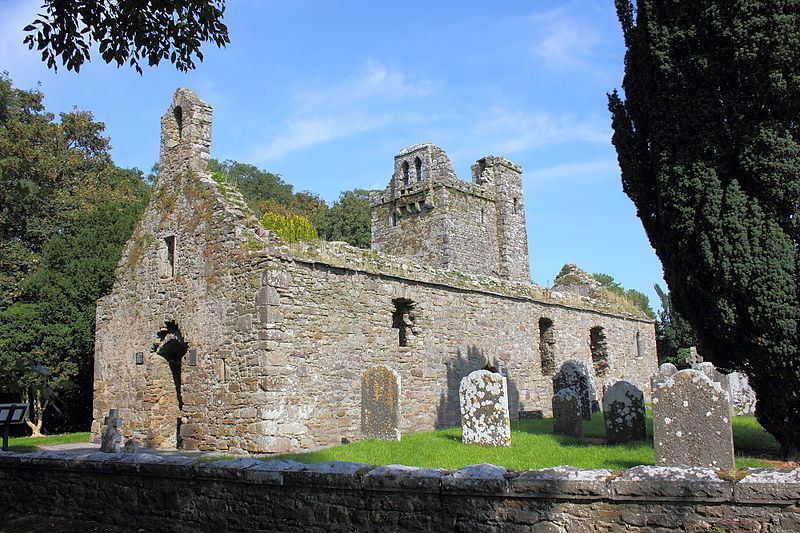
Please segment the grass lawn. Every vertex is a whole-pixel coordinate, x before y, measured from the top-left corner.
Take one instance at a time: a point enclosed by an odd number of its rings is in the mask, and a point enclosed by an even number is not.
[[[79,442],[88,442],[90,437],[90,432],[82,432],[78,433],[74,433],[55,435],[48,435],[40,437],[31,437],[9,438],[9,451],[20,453],[27,453],[37,451],[38,446],[49,444],[57,444]]]
[[[404,435],[400,442],[382,441],[362,441],[331,447],[315,452],[300,454],[287,454],[275,457],[309,463],[335,460],[368,463],[373,465],[398,464],[423,467],[456,469],[469,464],[490,463],[518,470],[543,468],[567,464],[583,468],[605,468],[621,470],[644,464],[655,464],[652,440],[611,446],[602,443],[605,433],[602,413],[596,413],[591,421],[585,421],[583,425],[584,440],[553,435],[552,419],[522,420],[512,423],[512,443],[511,447],[493,448],[461,444],[461,428],[453,428],[432,432]],[[771,466],[765,462],[747,455],[778,451],[778,443],[763,430],[754,417],[734,417],[733,424],[737,468]],[[648,409],[648,434],[652,438],[652,423]]]

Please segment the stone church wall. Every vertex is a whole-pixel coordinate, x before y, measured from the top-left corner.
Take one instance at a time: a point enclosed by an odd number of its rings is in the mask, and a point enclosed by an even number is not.
[[[360,439],[360,380],[365,368],[380,364],[395,370],[401,378],[401,429],[404,434],[458,425],[458,386],[461,378],[489,363],[508,378],[511,416],[549,415],[552,375],[560,362],[575,358],[600,371],[594,380],[598,392],[605,377],[632,377],[646,387],[657,366],[653,322],[583,298],[554,294],[533,285],[443,270],[376,252],[334,243],[302,243],[287,245],[259,226],[237,193],[201,171],[206,143],[190,138],[191,129],[181,133],[189,137],[163,150],[159,182],[143,217],[121,259],[113,292],[98,302],[95,359],[94,435],[97,439],[107,409],[119,408],[124,434],[150,446],[222,451],[277,452],[306,449]],[[169,137],[174,107],[181,106],[184,128],[197,116],[210,125],[210,111],[190,91],[180,89],[165,119],[164,137]],[[593,360],[589,337],[593,327],[603,335],[602,366]],[[542,351],[545,343],[554,360],[543,368]],[[553,324],[546,337],[539,331],[543,318]]]

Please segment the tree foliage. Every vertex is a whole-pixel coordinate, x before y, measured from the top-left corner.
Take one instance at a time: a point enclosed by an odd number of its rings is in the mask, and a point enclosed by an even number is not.
[[[83,0],[43,0],[43,10],[33,22],[24,28],[28,34],[23,41],[31,48],[41,52],[41,59],[50,68],[57,70],[57,59],[69,70],[79,71],[84,62],[90,60],[92,46],[96,44],[100,55],[106,63],[115,62],[118,67],[127,63],[141,74],[140,62],[146,61],[149,66],[156,66],[163,60],[169,60],[180,72],[195,68],[194,58],[202,61],[203,55],[200,49],[204,42],[212,42],[221,48],[230,42],[227,27],[222,22],[226,0],[161,0],[157,2],[143,2],[136,0],[100,0],[87,2]]]
[[[0,308],[8,305],[19,293],[19,283],[36,265],[45,242],[74,217],[101,203],[128,200],[142,193],[140,173],[120,170],[111,163],[108,139],[102,136],[104,125],[94,121],[90,112],[80,111],[61,114],[57,123],[53,114],[46,112],[42,103],[43,93],[36,91],[26,91],[14,88],[8,76],[0,76]]]
[[[267,229],[271,230],[284,240],[290,243],[302,241],[309,241],[317,239],[317,232],[311,222],[303,216],[292,214],[283,215],[266,211],[261,218],[261,224]]]
[[[591,276],[596,280],[605,288],[611,292],[628,300],[638,309],[642,311],[648,318],[652,319],[656,317],[655,313],[650,306],[649,299],[644,293],[633,289],[625,289],[608,274],[596,273]]]
[[[762,425],[779,440],[784,457],[800,458],[800,368],[798,324],[798,256],[800,188],[800,68],[800,0],[756,0],[685,2],[674,0],[616,0],[627,49],[623,99],[616,91],[608,97],[624,190],[634,202],[648,236],[662,263],[674,308],[694,326],[705,357],[726,368],[745,371],[758,397],[757,416]]]
[[[209,171],[223,179],[226,184],[233,186],[242,194],[252,211],[259,216],[269,213],[286,217],[302,217],[310,221],[320,238],[330,241],[343,241],[360,248],[369,248],[371,244],[371,220],[369,204],[369,191],[360,189],[342,192],[338,200],[330,207],[317,195],[308,191],[294,192],[294,187],[284,181],[282,177],[251,165],[229,160],[222,162],[212,159],[209,164]]]
[[[687,352],[690,347],[697,345],[696,336],[692,327],[673,306],[669,293],[665,293],[659,285],[655,284],[654,288],[659,297],[662,309],[656,318],[656,338],[659,363],[670,362],[680,369],[689,367],[686,362]]]
[[[251,165],[229,160],[222,162],[212,159],[209,163],[209,171],[218,174],[223,178],[226,184],[234,186],[243,196],[253,212],[260,216],[267,211],[284,215],[294,214],[310,218],[315,212],[327,209],[325,202],[316,195],[307,191],[295,193],[292,185],[285,182],[280,175],[271,173]]]
[[[343,241],[360,248],[369,248],[371,244],[371,219],[369,201],[369,195],[370,191],[361,189],[341,192],[339,199],[330,209],[317,212],[312,219],[319,233],[325,240],[334,241]]]
[[[35,408],[30,411],[32,430],[42,429],[42,413],[58,392],[67,399],[64,423],[85,426],[91,419],[92,363],[95,301],[110,288],[116,263],[142,208],[147,189],[140,171],[119,169],[113,163],[108,152],[108,140],[102,136],[104,124],[95,122],[89,112],[61,113],[59,122],[43,109],[41,92],[16,90],[5,76],[0,81],[0,377],[0,391],[19,394]]]

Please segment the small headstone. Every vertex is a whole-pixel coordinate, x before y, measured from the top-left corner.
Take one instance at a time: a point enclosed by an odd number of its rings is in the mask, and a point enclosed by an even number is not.
[[[686,359],[686,363],[692,368],[699,364],[703,362],[703,357],[699,355],[698,351],[696,346],[691,346],[689,349],[689,354]]]
[[[619,380],[606,390],[603,401],[603,406],[606,434],[606,441],[610,444],[615,444],[638,440],[643,440],[647,439],[646,421],[643,392],[633,384],[627,381]]]
[[[733,372],[727,375],[728,381],[728,389],[731,395],[731,400],[735,416],[744,415],[754,415],[755,409],[757,398],[753,389],[750,387],[747,375],[740,372]]]
[[[462,443],[467,444],[477,444],[487,446],[510,446],[511,442],[507,386],[507,379],[500,374],[484,370],[476,370],[461,380],[459,391],[462,426]]]
[[[703,372],[691,368],[676,373],[653,390],[653,423],[656,466],[700,466],[729,469],[734,467],[734,457],[729,395],[719,384],[714,382]]]
[[[140,448],[138,444],[135,439],[131,438],[126,441],[123,447],[123,451],[126,453],[138,453]]]
[[[678,371],[677,367],[671,363],[662,363],[659,367],[656,373],[651,376],[651,391],[655,390],[656,387],[661,385],[664,383],[673,375]]]
[[[399,400],[400,396],[400,378],[397,372],[384,366],[376,366],[366,369],[362,376],[361,399],[361,433],[363,439],[393,440],[398,442],[402,436],[399,428],[400,414]]]
[[[582,423],[581,400],[572,388],[565,388],[559,390],[552,398],[553,422],[554,434],[566,435],[578,438],[582,438]]]
[[[556,393],[564,388],[569,388],[577,395],[580,401],[581,409],[581,414],[584,420],[591,420],[592,413],[599,411],[599,404],[597,401],[592,379],[585,365],[577,361],[566,361],[560,368],[553,378],[553,389]]]
[[[100,451],[107,453],[120,453],[122,437],[118,429],[123,420],[119,418],[118,409],[110,409],[108,415],[104,419],[105,430],[101,433],[101,444]]]

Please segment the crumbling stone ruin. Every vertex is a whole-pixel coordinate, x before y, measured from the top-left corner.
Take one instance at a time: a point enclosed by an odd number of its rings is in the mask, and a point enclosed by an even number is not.
[[[125,420],[122,433],[145,446],[238,452],[286,452],[357,440],[370,431],[362,426],[362,378],[367,370],[380,365],[397,374],[398,408],[391,404],[389,421],[397,414],[401,434],[455,426],[460,423],[459,384],[471,372],[490,366],[507,380],[509,418],[550,414],[555,370],[569,359],[587,368],[595,391],[610,377],[627,377],[646,383],[657,368],[653,322],[612,302],[538,287],[530,282],[520,167],[500,157],[484,157],[473,168],[472,184],[457,179],[443,150],[426,143],[399,151],[388,189],[373,196],[373,249],[363,250],[340,243],[313,242],[288,244],[260,226],[236,189],[213,180],[206,167],[210,152],[211,108],[189,90],[179,88],[161,122],[160,176],[147,207],[118,264],[113,292],[98,301],[95,351],[94,438],[99,438],[104,413],[114,407]]]

